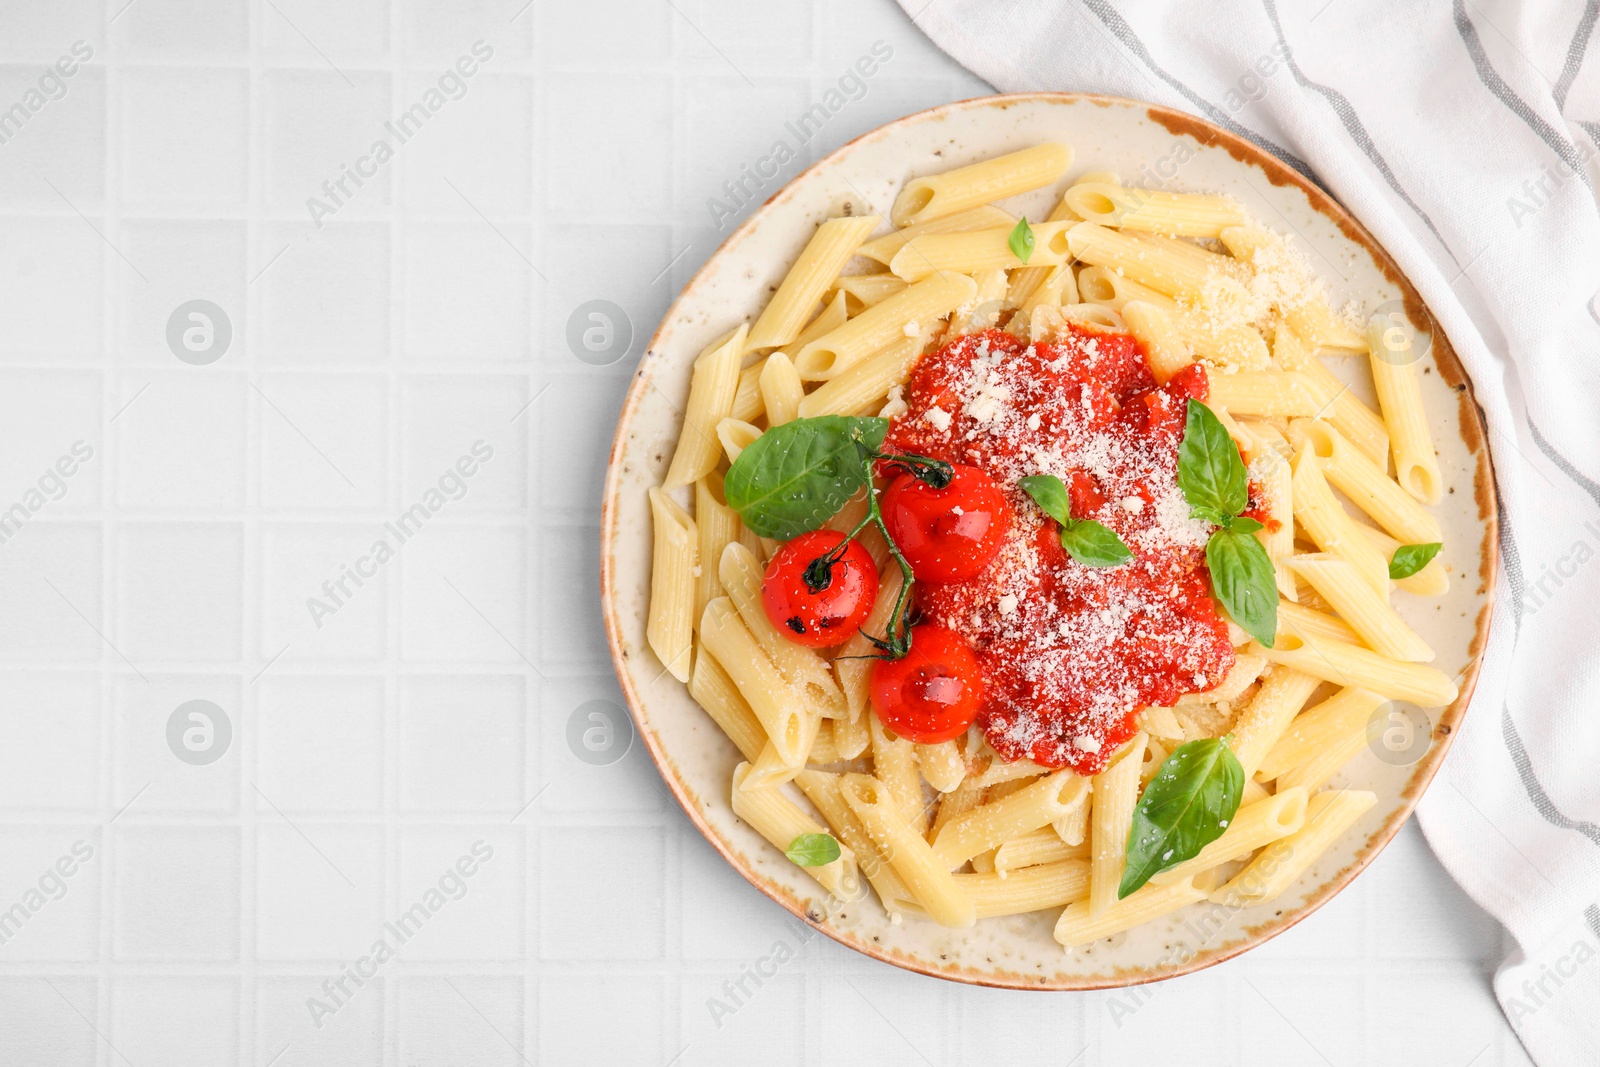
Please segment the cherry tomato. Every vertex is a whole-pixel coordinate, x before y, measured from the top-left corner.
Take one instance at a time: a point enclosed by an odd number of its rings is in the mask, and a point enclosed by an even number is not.
[[[920,624],[911,629],[912,650],[900,660],[878,660],[873,667],[871,678],[871,701],[882,723],[898,735],[918,743],[933,744],[959,737],[978,715],[984,685],[977,659],[959,633],[933,624]]]
[[[969,579],[980,573],[998,553],[1013,517],[1011,506],[994,480],[978,467],[955,464],[951,482],[945,489],[934,489],[910,473],[900,475],[881,496],[880,506],[889,532],[912,567],[918,581],[947,582]]]
[[[878,588],[878,573],[869,551],[853,539],[827,570],[825,587],[814,589],[806,579],[809,565],[838,547],[845,536],[832,530],[818,530],[802,535],[780,547],[767,567],[762,588],[763,607],[774,626],[793,642],[810,647],[828,647],[839,644],[858,631],[872,609]]]

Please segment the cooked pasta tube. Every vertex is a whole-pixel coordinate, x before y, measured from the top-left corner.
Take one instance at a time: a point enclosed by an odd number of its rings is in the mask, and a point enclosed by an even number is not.
[[[1362,638],[1349,624],[1338,618],[1303,605],[1280,600],[1278,612],[1279,632],[1290,634],[1309,642],[1328,640],[1340,641],[1351,644],[1362,644]]]
[[[1042,283],[1034,288],[1026,299],[1020,303],[1020,310],[1030,314],[1038,307],[1056,307],[1079,303],[1071,264],[1063,263],[1052,268]]]
[[[728,598],[722,597],[712,601],[707,607],[701,622],[700,633],[705,650],[713,655],[746,700],[769,738],[790,767],[802,763],[812,735],[808,733],[807,715],[786,682],[740,619],[738,612]]]
[[[720,343],[709,347],[697,359],[692,370],[689,397],[685,407],[684,424],[662,488],[669,490],[688,485],[715,469],[718,459],[718,424],[731,415],[738,386],[748,326],[742,325]]]
[[[745,368],[741,371],[730,418],[737,422],[752,423],[763,415],[764,411],[760,385],[760,377],[766,361],[761,360]]]
[[[1442,672],[1424,664],[1395,660],[1361,647],[1325,640],[1312,643],[1291,635],[1279,634],[1273,650],[1252,645],[1252,649],[1275,663],[1290,667],[1338,685],[1368,688],[1391,699],[1411,701],[1423,707],[1440,707],[1450,704],[1459,694],[1458,685]]]
[[[1340,770],[1369,745],[1368,724],[1368,717],[1358,722],[1346,722],[1344,731],[1327,737],[1325,745],[1308,758],[1282,773],[1276,780],[1276,788],[1280,790],[1297,787],[1304,789],[1313,796]]]
[[[1219,276],[1238,276],[1241,266],[1227,257],[1172,239],[1126,233],[1085,221],[1066,231],[1071,256],[1088,264],[1104,267],[1112,274],[1118,274],[1170,297],[1198,298],[1209,279]]]
[[[1415,662],[1431,662],[1435,657],[1434,651],[1373,588],[1349,562],[1337,556],[1320,553],[1290,557],[1288,566],[1311,585],[1362,638],[1362,642],[1379,654],[1400,660]]]
[[[800,400],[798,406],[799,416],[808,418],[832,414],[855,414],[867,406],[881,402],[891,389],[907,380],[914,365],[928,345],[927,335],[920,326],[918,336],[901,338],[880,351],[856,362],[840,374],[824,382]]]
[[[1389,433],[1383,419],[1360,400],[1332,374],[1304,340],[1285,322],[1279,322],[1273,336],[1272,355],[1280,369],[1304,373],[1311,377],[1324,395],[1333,397],[1332,402],[1317,415],[1332,424],[1367,457],[1384,469],[1388,463]]]
[[[1449,578],[1441,556],[1437,555],[1419,571],[1407,578],[1395,580],[1396,587],[1413,595],[1428,597],[1442,596],[1449,590]],[[1380,554],[1387,564],[1402,543],[1387,534],[1361,523],[1352,521],[1352,525],[1360,537],[1369,542]]]
[[[1138,720],[1140,729],[1152,738],[1181,739],[1183,734],[1171,707],[1149,706],[1142,711]]]
[[[1255,696],[1240,712],[1233,726],[1231,748],[1244,770],[1244,777],[1247,782],[1253,777],[1259,764],[1320,683],[1317,675],[1280,666],[1267,674]]]
[[[726,546],[718,565],[720,580],[746,627],[796,695],[805,700],[821,717],[838,718],[847,714],[845,700],[826,662],[813,650],[789,640],[780,633],[767,615],[762,600],[763,568],[760,561],[743,545],[736,542]]]
[[[697,533],[696,570],[696,589],[694,621],[697,625],[706,604],[724,593],[715,567],[702,565],[701,561],[718,560],[727,544],[738,541],[741,524],[738,514],[725,503],[722,474],[714,471],[695,482],[695,521]]]
[[[774,348],[788,344],[798,336],[817,303],[855,252],[880,221],[876,215],[829,219],[820,225],[749,332],[746,349]]]
[[[1248,907],[1271,901],[1287,889],[1347,830],[1376,802],[1376,794],[1364,790],[1322,791],[1311,798],[1304,824],[1300,830],[1269,845],[1249,864],[1224,885],[1211,894],[1211,899],[1231,907]]]
[[[926,833],[930,818],[930,807],[924,802],[913,742],[908,739],[892,735],[875,713],[869,716],[869,726],[874,774],[887,790],[900,809],[902,817],[908,826],[919,835]]]
[[[998,269],[1011,270],[1025,266],[1011,247],[1012,230],[1002,227],[990,230],[920,236],[907,243],[895,256],[889,266],[892,273],[912,283],[941,272],[972,274]],[[1054,223],[1042,223],[1032,226],[1035,243],[1026,264],[1031,265],[1056,265],[1064,263],[1069,256],[1067,232],[1076,223],[1065,221]]]
[[[1209,843],[1193,858],[1156,873],[1149,881],[1158,884],[1168,884],[1243,857],[1272,842],[1298,831],[1305,823],[1308,797],[1304,789],[1294,788],[1240,806],[1221,835]]]
[[[976,296],[976,284],[967,275],[946,272],[932,275],[863,312],[836,329],[800,348],[793,361],[802,380],[822,381],[839,376],[851,365],[906,337],[905,327],[941,317]]]
[[[1308,375],[1295,372],[1240,371],[1232,374],[1214,374],[1209,376],[1210,392],[1207,403],[1224,409],[1234,416],[1280,417],[1315,416],[1332,401]]]
[[[1065,768],[1029,785],[1008,796],[982,805],[946,825],[934,841],[934,852],[947,869],[953,869],[980,853],[999,846],[1011,839],[1046,825],[1063,816],[1082,803],[1088,792],[1088,780]]]
[[[798,416],[800,404],[805,394],[803,385],[788,356],[781,352],[775,352],[764,361],[759,380],[760,391],[769,428],[791,421]]]
[[[912,902],[910,893],[842,795],[839,775],[807,768],[796,775],[795,783],[821,814],[840,842],[854,853],[859,870],[876,891],[883,906],[892,916],[903,906]]]
[[[661,489],[651,488],[648,492],[653,524],[653,549],[650,602],[646,634],[649,645],[670,674],[680,681],[687,681],[690,675],[696,598],[697,534],[696,524],[686,511]]]
[[[1370,364],[1382,413],[1389,430],[1391,448],[1399,485],[1414,498],[1428,504],[1438,504],[1443,492],[1443,482],[1422,402],[1413,331],[1408,322],[1403,326],[1374,319],[1368,329],[1367,340],[1371,355]]]
[[[904,290],[907,284],[904,279],[898,277],[891,273],[852,275],[838,278],[834,283],[838,291],[845,293],[863,308],[872,306]]]
[[[762,430],[754,425],[731,418],[724,418],[717,423],[715,429],[716,436],[730,464],[736,461],[741,452],[761,436]]]
[[[1367,722],[1373,712],[1385,701],[1381,695],[1356,687],[1346,687],[1296,717],[1283,733],[1259,766],[1257,777],[1264,780],[1276,779],[1325,750],[1334,746],[1339,738],[1355,733],[1364,734]]]
[[[1291,460],[1293,503],[1296,517],[1305,533],[1320,549],[1349,560],[1381,596],[1387,597],[1389,588],[1388,565],[1382,554],[1357,532],[1357,526],[1333,496],[1322,472],[1321,464],[1312,453],[1301,451]]]
[[[930,843],[937,839],[938,835],[948,823],[974,809],[983,802],[986,788],[976,777],[968,776],[953,791],[941,795],[937,802],[937,811],[926,836]]]
[[[1010,840],[997,848],[994,863],[995,873],[1003,878],[1013,871],[1024,868],[1073,860],[1086,860],[1090,853],[1088,844],[1081,842],[1077,845],[1067,845],[1052,827],[1046,827]]]
[[[1266,666],[1266,661],[1260,657],[1239,653],[1228,673],[1211,689],[1183,695],[1178,698],[1177,707],[1189,707],[1194,705],[1233,701],[1260,677]],[[1177,737],[1179,734],[1164,734],[1159,736]],[[1158,709],[1146,709],[1153,712]]]
[[[939,793],[948,793],[955,789],[965,777],[966,771],[964,758],[955,741],[951,740],[933,744],[915,744],[914,748],[917,764],[923,779]]]
[[[1052,821],[1051,827],[1060,840],[1069,847],[1078,848],[1086,845],[1089,838],[1089,826],[1093,808],[1092,786],[1091,791],[1082,804],[1066,815]]]
[[[1284,309],[1284,318],[1295,331],[1319,348],[1347,349],[1346,354],[1354,354],[1365,350],[1367,346],[1362,333],[1335,315],[1325,300],[1318,298],[1309,298]]]
[[[731,800],[734,813],[782,852],[787,852],[797,837],[809,834],[824,834],[828,831],[803,811],[778,788],[745,788],[751,765],[742,763],[734,770]],[[859,870],[854,852],[841,841],[839,858],[822,865],[802,868],[828,892],[842,900],[857,900],[862,894]]]
[[[710,653],[704,650],[696,657],[689,685],[690,694],[738,749],[747,761],[755,761],[768,743],[764,728],[731,678]]]
[[[997,268],[977,272],[972,276],[977,289],[971,303],[960,306],[951,314],[947,336],[954,337],[980,332],[994,327],[1002,310],[1009,302],[1007,296],[1007,275],[1004,269]]]
[[[1231,198],[1217,195],[1180,193],[1120,186],[1114,183],[1082,181],[1066,190],[1065,201],[1084,220],[1122,229],[1186,237],[1218,237],[1226,227],[1244,225],[1248,219],[1244,207]]]
[[[1019,307],[1028,302],[1056,268],[1048,265],[1033,265],[1011,272],[1007,296],[1010,303]],[[1048,222],[1077,221],[1078,217],[1063,197],[1044,221]],[[1072,291],[1076,292],[1075,280]]]
[[[1053,863],[1031,866],[1006,876],[997,872],[953,875],[958,887],[973,901],[978,918],[1023,914],[1062,906],[1084,897],[1089,885],[1089,864],[1081,859],[1066,859]]]
[[[1290,423],[1289,438],[1296,449],[1312,453],[1320,460],[1326,480],[1335,488],[1343,492],[1370,518],[1402,543],[1430,543],[1442,541],[1442,531],[1438,520],[1393,480],[1368,456],[1357,448],[1333,426],[1318,420],[1299,419]]]
[[[804,718],[805,731],[800,746],[802,753],[800,762],[792,763],[768,740],[751,766],[746,782],[746,788],[774,788],[793,779],[806,765],[815,746],[815,739],[821,732],[820,721],[814,713],[807,713]]]
[[[1205,897],[1205,891],[1195,887],[1191,880],[1186,879],[1170,885],[1147,885],[1099,912],[1092,911],[1090,899],[1081,899],[1069,904],[1062,912],[1054,929],[1055,940],[1065,947],[1073,947],[1111,936],[1180,909]]]
[[[1018,151],[938,174],[914,179],[906,183],[891,209],[891,218],[896,226],[910,226],[949,216],[1051,184],[1061,177],[1071,165],[1074,153],[1071,147],[1061,143],[1047,142]]]
[[[1164,384],[1179,371],[1192,364],[1194,360],[1187,344],[1164,309],[1156,304],[1135,300],[1122,304],[1121,312],[1129,330],[1144,350],[1151,372],[1158,384]]]
[[[895,872],[904,883],[912,899],[936,922],[943,926],[959,928],[972,926],[976,919],[976,908],[969,896],[960,889],[949,871],[935,855],[928,843],[911,828],[902,817],[898,806],[883,783],[869,775],[855,773],[844,776],[840,782],[841,794]]]
[[[1147,735],[1135,735],[1104,771],[1093,777],[1093,807],[1090,819],[1091,849],[1091,883],[1088,906],[1091,914],[1098,915],[1110,909],[1118,901],[1118,891],[1125,865],[1128,838],[1139,789],[1142,760]]]
[[[888,234],[868,242],[858,249],[857,254],[875,260],[886,267],[896,254],[908,241],[925,234],[952,233],[1014,226],[1017,221],[1015,216],[995,206],[986,204],[957,214],[893,230]]]

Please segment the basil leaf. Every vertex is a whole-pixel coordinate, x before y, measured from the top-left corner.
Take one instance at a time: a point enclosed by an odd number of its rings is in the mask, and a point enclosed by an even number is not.
[[[1017,484],[1030,496],[1046,515],[1065,525],[1072,521],[1070,511],[1070,498],[1066,487],[1060,479],[1053,475],[1034,475],[1021,478]]]
[[[1193,507],[1190,514],[1190,518],[1208,522],[1221,526],[1228,525],[1233,517],[1210,508],[1200,507]]]
[[[1222,835],[1238,809],[1245,783],[1243,768],[1224,737],[1186,742],[1171,753],[1148,785],[1135,808],[1127,840],[1125,869],[1119,887],[1118,898],[1124,898],[1145,884],[1154,874],[1195,857],[1205,846]]]
[[[1442,543],[1402,544],[1395,552],[1389,563],[1389,577],[1394,580],[1408,578],[1427,566],[1442,548]]]
[[[1216,531],[1206,545],[1206,561],[1210,571],[1214,595],[1236,623],[1267,648],[1273,647],[1277,623],[1278,593],[1274,567],[1261,543],[1251,534],[1226,529]]]
[[[1210,519],[1213,514],[1236,516],[1248,506],[1248,474],[1237,447],[1227,430],[1208,407],[1192,398],[1188,401],[1185,433],[1179,449],[1177,481],[1187,501],[1197,513],[1193,517]]]
[[[1025,216],[1023,216],[1010,235],[1008,241],[1009,248],[1016,257],[1024,264],[1028,263],[1035,246],[1035,236]]]
[[[1253,533],[1265,528],[1263,523],[1251,517],[1241,515],[1232,517],[1222,524],[1225,528],[1233,532],[1244,534]]]
[[[1083,565],[1099,568],[1115,566],[1126,562],[1132,558],[1132,553],[1115,532],[1094,520],[1075,520],[1062,524],[1061,539],[1062,546],[1074,560]]]
[[[889,425],[886,419],[833,416],[793,420],[766,431],[739,455],[725,478],[725,500],[758,536],[788,540],[821,527],[867,482],[868,470],[864,450],[878,450]]]
[[[809,833],[796,837],[784,854],[798,865],[805,867],[821,866],[839,859],[841,852],[838,841],[829,834]]]

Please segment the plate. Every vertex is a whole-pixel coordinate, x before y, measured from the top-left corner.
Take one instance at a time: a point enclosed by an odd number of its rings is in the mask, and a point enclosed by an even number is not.
[[[1399,830],[1442,761],[1471,697],[1491,613],[1497,555],[1495,491],[1482,424],[1462,367],[1411,285],[1372,237],[1322,190],[1256,146],[1192,116],[1134,101],[1077,94],[1031,93],[968,100],[910,115],[848,143],[794,179],[732,234],[685,288],[667,314],[637,368],[614,438],[604,493],[601,533],[601,599],[612,658],[641,739],[691,821],[750,884],[843,945],[899,967],[957,981],[1001,987],[1067,990],[1119,987],[1186,974],[1247,951],[1304,919],[1351,881]],[[832,905],[812,880],[731,813],[729,776],[740,758],[734,746],[654,657],[645,640],[652,536],[646,489],[662,481],[679,431],[693,360],[703,347],[761,308],[819,222],[847,211],[884,216],[905,181],[1047,141],[1062,140],[1075,148],[1074,165],[1058,184],[1003,203],[1010,211],[1045,218],[1066,187],[1085,171],[1110,170],[1132,185],[1232,194],[1271,228],[1294,236],[1332,288],[1336,307],[1354,300],[1368,313],[1392,301],[1432,336],[1421,374],[1424,401],[1447,489],[1436,513],[1443,527],[1451,589],[1442,599],[1403,598],[1397,609],[1439,653],[1434,665],[1457,678],[1461,695],[1406,746],[1374,745],[1348,764],[1329,784],[1374,791],[1378,803],[1285,893],[1268,904],[1240,910],[1202,902],[1111,939],[1065,951],[1052,937],[1056,910],[950,930],[912,917],[894,923],[870,894],[865,901]],[[1330,361],[1330,368],[1370,404],[1376,403],[1359,360]]]

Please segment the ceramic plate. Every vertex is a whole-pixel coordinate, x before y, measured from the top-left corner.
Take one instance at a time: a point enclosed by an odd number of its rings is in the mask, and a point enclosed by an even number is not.
[[[1330,784],[1375,791],[1378,803],[1288,891],[1267,905],[1240,911],[1201,903],[1120,936],[1067,952],[1050,936],[1057,910],[950,930],[913,917],[893,924],[874,898],[832,908],[815,882],[734,816],[729,805],[730,773],[741,757],[649,650],[645,640],[651,538],[646,489],[662,481],[681,423],[692,361],[704,345],[759,311],[820,220],[851,210],[884,216],[904,181],[1051,140],[1072,144],[1077,155],[1066,179],[1003,205],[1035,219],[1046,217],[1067,185],[1088,170],[1113,170],[1126,183],[1231,194],[1277,231],[1294,236],[1335,292],[1335,307],[1353,299],[1368,311],[1397,300],[1418,325],[1432,322],[1416,293],[1379,245],[1327,195],[1273,157],[1223,130],[1177,112],[1125,100],[1066,94],[1028,94],[969,100],[912,115],[856,139],[800,175],[736,230],[679,295],[640,362],[615,433],[603,503],[600,589],[612,655],[640,737],[692,822],[751,884],[837,941],[896,966],[963,982],[1019,988],[1084,989],[1127,985],[1188,973],[1246,951],[1303,919],[1348,884],[1396,833],[1438,767],[1471,696],[1490,613],[1496,555],[1494,486],[1471,387],[1446,339],[1435,331],[1422,371],[1423,394],[1447,489],[1439,509],[1452,588],[1443,599],[1397,598],[1399,610],[1439,654],[1434,665],[1458,678],[1461,696],[1452,706],[1430,713],[1432,730],[1403,752],[1363,751]],[[1340,378],[1366,379],[1365,368],[1353,361],[1329,361]],[[1355,389],[1370,405],[1375,401],[1365,380]]]

